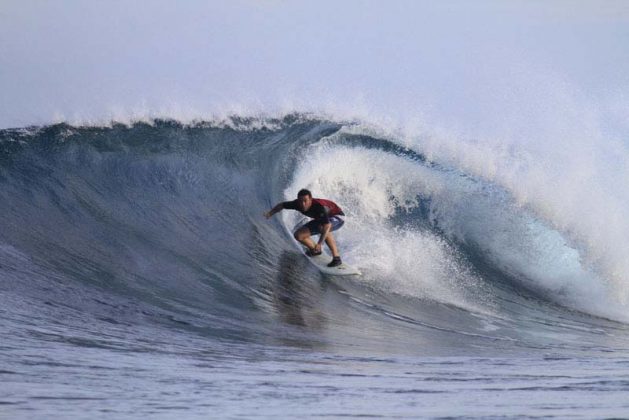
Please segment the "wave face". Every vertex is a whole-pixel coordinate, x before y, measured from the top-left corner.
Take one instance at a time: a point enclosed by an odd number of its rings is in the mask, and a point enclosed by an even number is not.
[[[584,264],[584,250],[526,206],[521,206],[507,189],[453,166],[435,162],[391,136],[380,135],[358,123],[341,123],[295,114],[278,119],[256,120],[242,118],[186,125],[166,120],[105,127],[76,127],[63,124],[2,132],[0,271],[7,308],[17,295],[51,311],[36,315],[44,324],[52,323],[56,312],[80,314],[76,322],[99,325],[158,325],[219,339],[292,342],[351,349],[359,339],[364,351],[399,351],[426,354],[467,354],[471,348],[504,352],[558,345],[583,349],[600,341],[600,328],[623,329],[625,320],[623,299],[601,273]],[[287,210],[269,222],[261,214],[276,202],[294,197],[304,187],[343,206],[348,220],[338,236],[344,260],[363,269],[364,277],[349,279],[324,278],[298,252],[289,232],[300,216]],[[278,318],[290,327],[277,332]]]

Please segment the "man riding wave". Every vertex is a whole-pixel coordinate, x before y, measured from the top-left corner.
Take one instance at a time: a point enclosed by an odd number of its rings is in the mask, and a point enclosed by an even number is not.
[[[313,219],[295,232],[294,237],[307,248],[306,255],[311,256],[321,255],[322,251],[322,245],[324,241],[332,252],[333,258],[327,267],[335,267],[341,265],[342,263],[335,240],[331,232],[339,229],[344,223],[343,219],[338,216],[344,216],[343,211],[337,204],[330,200],[317,198],[313,198],[311,193],[308,189],[303,189],[298,192],[297,200],[289,201],[279,203],[269,211],[264,214],[267,219],[284,209],[296,210]],[[320,235],[319,241],[315,244],[311,237],[313,235]]]

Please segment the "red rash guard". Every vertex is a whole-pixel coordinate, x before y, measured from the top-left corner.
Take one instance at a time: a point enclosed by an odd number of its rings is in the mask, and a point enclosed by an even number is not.
[[[337,204],[332,201],[324,199],[314,198],[312,200],[312,204],[308,211],[304,212],[299,209],[298,200],[288,201],[282,203],[283,209],[289,209],[296,210],[307,216],[323,223],[330,223],[329,217],[340,215],[344,216],[342,209]]]

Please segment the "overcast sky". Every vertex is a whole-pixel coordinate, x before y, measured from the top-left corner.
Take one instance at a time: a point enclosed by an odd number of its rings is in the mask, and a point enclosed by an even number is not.
[[[520,112],[539,102],[553,103],[555,97],[568,94],[610,104],[622,115],[629,90],[629,2],[623,1],[311,1],[98,1],[2,0],[0,10],[0,127],[14,127],[60,120],[97,120],[159,114],[176,117],[201,117],[210,113],[303,110],[353,111],[359,107],[381,115],[427,115],[473,124],[499,112]]]

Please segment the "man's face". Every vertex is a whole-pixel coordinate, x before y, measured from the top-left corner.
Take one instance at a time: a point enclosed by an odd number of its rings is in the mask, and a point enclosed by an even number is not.
[[[298,204],[301,210],[304,211],[308,211],[312,204],[312,197],[308,195],[304,195],[299,197],[298,198]]]

